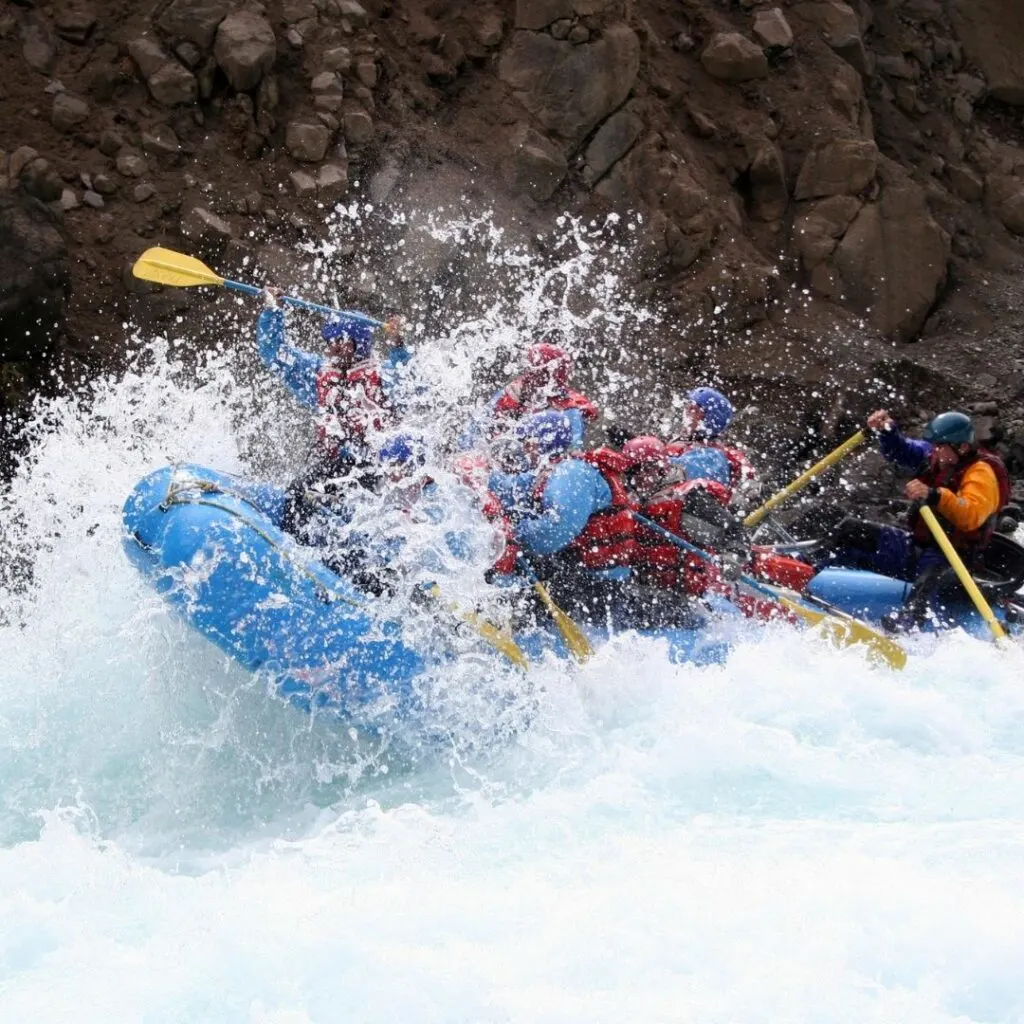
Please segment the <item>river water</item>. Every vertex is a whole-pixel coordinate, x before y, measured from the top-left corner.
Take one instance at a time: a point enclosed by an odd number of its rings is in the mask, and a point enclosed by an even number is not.
[[[121,552],[120,505],[138,477],[169,460],[185,459],[228,470],[251,470],[255,441],[285,444],[288,424],[244,414],[253,393],[225,351],[186,373],[172,344],[159,342],[125,374],[99,383],[90,401],[63,399],[39,409],[28,459],[0,505],[4,588],[0,592],[0,1021],[303,1024],[334,1022],[819,1022],[823,1024],[1007,1024],[1024,1021],[1024,674],[1019,655],[958,634],[918,648],[906,671],[895,674],[791,632],[768,631],[741,639],[725,665],[701,668],[671,663],[663,646],[623,636],[579,670],[546,663],[531,672],[535,709],[512,741],[488,747],[404,749],[307,716],[269,697],[265,681],[250,677],[172,616]]]

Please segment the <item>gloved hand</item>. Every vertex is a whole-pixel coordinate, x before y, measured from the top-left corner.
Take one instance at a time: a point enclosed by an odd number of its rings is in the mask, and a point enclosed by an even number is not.
[[[274,309],[279,307],[279,299],[284,293],[283,289],[275,286],[266,286],[263,290],[264,307],[270,309]]]

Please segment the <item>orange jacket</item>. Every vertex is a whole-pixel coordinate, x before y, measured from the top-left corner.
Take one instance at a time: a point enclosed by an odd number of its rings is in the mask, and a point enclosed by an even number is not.
[[[968,466],[961,478],[959,488],[956,492],[944,487],[938,488],[939,499],[937,509],[944,519],[957,529],[966,533],[979,529],[1000,510],[1001,504],[998,480],[992,467],[981,459]]]

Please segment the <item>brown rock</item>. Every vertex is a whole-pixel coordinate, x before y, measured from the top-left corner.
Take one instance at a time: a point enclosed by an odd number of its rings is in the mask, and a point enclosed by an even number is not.
[[[984,197],[984,182],[974,171],[962,164],[951,164],[945,169],[952,189],[956,195],[968,202],[978,202]]]
[[[341,74],[347,73],[351,67],[352,57],[350,49],[346,47],[334,47],[325,51],[321,60],[321,68],[325,71],[332,71]]]
[[[356,76],[363,85],[370,89],[376,87],[378,76],[378,71],[376,63],[372,58],[360,59],[356,64],[355,69]]]
[[[570,19],[574,16],[573,6],[571,0],[516,0],[514,28],[538,31],[546,28],[558,19]]]
[[[7,173],[12,182],[19,180],[22,170],[40,155],[34,148],[27,146],[23,146],[14,150],[9,159],[7,169]]]
[[[537,202],[543,202],[550,198],[564,179],[568,171],[568,166],[564,152],[544,136],[527,125],[521,123],[513,131],[510,138],[511,158],[506,166],[506,176],[510,187],[516,191],[528,195]]]
[[[321,166],[318,170],[316,178],[316,188],[320,196],[328,199],[339,198],[347,192],[349,183],[347,170],[342,164],[328,163]]]
[[[954,28],[968,56],[983,72],[991,93],[995,98],[1011,104],[1024,105],[1024,7],[1018,0],[971,0],[953,5],[952,18]]]
[[[707,207],[709,200],[707,192],[692,177],[688,172],[681,170],[676,175],[665,190],[663,204],[665,211],[677,221],[681,223],[689,221],[700,213]]]
[[[794,9],[799,16],[815,25],[830,45],[834,45],[836,41],[846,40],[852,37],[861,38],[861,26],[856,13],[850,5],[840,0],[817,0],[817,2],[799,3]]]
[[[218,27],[232,6],[229,0],[172,0],[159,17],[157,24],[165,32],[176,39],[189,40],[205,51],[212,45]]]
[[[41,17],[32,12],[23,17],[21,26],[22,56],[32,69],[46,75],[52,70],[56,57],[55,42],[47,24]]]
[[[798,217],[794,224],[793,237],[794,246],[806,270],[811,270],[831,255],[843,235],[861,208],[862,203],[853,196],[834,196],[814,204]]]
[[[705,69],[714,77],[728,81],[745,81],[765,77],[768,73],[768,64],[763,50],[740,33],[730,32],[715,34],[701,55],[701,61]]]
[[[607,28],[598,41],[578,46],[556,40],[546,34],[518,31],[499,64],[499,75],[515,92],[518,99],[544,127],[575,145],[582,141],[597,124],[623,103],[635,83],[639,67],[639,41],[632,29],[622,23]]]
[[[100,137],[99,144],[99,149],[104,155],[112,157],[116,155],[118,151],[124,147],[125,143],[124,137],[118,132],[112,129],[105,129]]]
[[[753,33],[765,49],[773,53],[780,53],[792,48],[794,41],[793,32],[782,10],[778,6],[770,9],[758,11],[755,15],[752,28]]]
[[[992,175],[987,178],[986,187],[988,205],[994,214],[1009,231],[1016,235],[1024,235],[1024,182],[1010,175]]]
[[[118,153],[115,163],[118,172],[127,177],[141,177],[148,169],[148,165],[142,154],[127,146]]]
[[[89,105],[83,100],[61,91],[54,98],[51,113],[51,122],[56,129],[63,133],[84,122],[88,119],[90,111]]]
[[[587,184],[592,186],[619,160],[631,149],[643,132],[644,124],[641,118],[635,113],[627,109],[623,109],[610,116],[599,129],[587,147],[583,177]]]
[[[300,198],[308,198],[315,194],[317,187],[315,179],[305,171],[299,171],[297,170],[290,173],[289,177],[294,193]]]
[[[261,16],[246,10],[231,13],[222,21],[217,29],[214,52],[218,64],[224,71],[231,85],[240,92],[254,89],[274,62],[276,54],[276,40],[270,23]]]
[[[87,41],[96,23],[96,13],[92,5],[85,0],[65,0],[58,9],[55,20],[55,27],[57,35],[66,40],[75,44],[82,44]]]
[[[751,189],[751,214],[757,219],[764,221],[773,221],[782,218],[788,205],[789,197],[782,156],[777,146],[769,142],[764,142],[757,149],[748,172]]]
[[[844,284],[844,293],[853,306],[864,313],[879,331],[905,340],[914,336],[922,326],[945,281],[950,253],[950,238],[931,217],[923,189],[901,174],[894,174],[883,184],[879,200],[863,207],[836,250],[833,263]]]
[[[345,111],[343,119],[343,127],[345,138],[349,143],[355,146],[360,146],[370,142],[374,135],[374,127],[372,117],[364,110],[356,108]]]
[[[324,159],[332,134],[324,124],[298,121],[289,123],[286,127],[285,144],[294,159],[306,162],[318,162]]]
[[[224,243],[235,234],[231,224],[207,209],[199,206],[192,208],[184,218],[181,225],[182,233],[189,237],[209,242],[217,242]]]
[[[64,184],[61,178],[48,161],[40,157],[36,157],[26,164],[21,171],[18,178],[23,189],[30,195],[43,202],[52,202],[60,200],[64,189]]]
[[[142,36],[131,40],[127,45],[128,52],[138,68],[143,79],[147,80],[169,61],[168,55],[157,41],[147,36]]]
[[[852,194],[862,191],[874,180],[878,165],[878,149],[873,141],[858,139],[841,139],[830,142],[811,150],[805,159],[796,184],[795,198],[799,200],[835,195]]]
[[[340,15],[356,27],[363,27],[368,23],[369,17],[364,7],[356,0],[338,0],[338,6]]]
[[[176,156],[180,151],[181,147],[179,139],[173,130],[167,125],[157,125],[152,128],[142,132],[141,138],[142,148],[146,153],[161,156]]]
[[[480,13],[474,22],[473,31],[475,37],[481,45],[489,49],[494,49],[500,45],[504,34],[504,23],[500,15],[492,11]]]
[[[171,106],[195,103],[198,95],[198,84],[195,76],[175,60],[167,60],[148,80],[147,84],[154,99],[163,106]]]

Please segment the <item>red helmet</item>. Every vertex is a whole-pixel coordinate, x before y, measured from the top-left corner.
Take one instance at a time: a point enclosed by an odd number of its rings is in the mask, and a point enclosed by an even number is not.
[[[667,470],[670,464],[666,445],[657,437],[650,435],[642,435],[626,441],[622,448],[622,453],[632,460],[634,468],[643,465],[655,464]]]
[[[526,353],[526,362],[529,368],[528,376],[540,383],[551,380],[561,389],[567,388],[572,368],[572,359],[562,348],[547,342],[542,342],[529,347]]]

